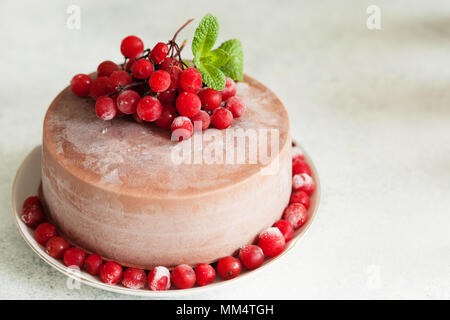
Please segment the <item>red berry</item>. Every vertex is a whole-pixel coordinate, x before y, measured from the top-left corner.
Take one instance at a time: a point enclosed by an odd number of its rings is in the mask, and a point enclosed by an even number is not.
[[[145,59],[139,59],[133,64],[132,69],[132,73],[135,78],[140,79],[145,79],[149,78],[152,74],[154,70],[154,66],[153,65],[149,60]]]
[[[204,263],[197,265],[195,269],[196,278],[196,282],[198,286],[204,286],[210,284],[214,279],[216,274],[214,269],[211,265]]]
[[[162,105],[159,100],[155,97],[149,96],[145,96],[139,100],[137,107],[137,113],[140,119],[150,122],[157,120],[161,115],[162,111]]]
[[[76,266],[80,268],[83,264],[86,257],[86,253],[81,249],[79,248],[74,247],[70,248],[65,251],[63,260],[65,265],[68,267],[72,266]]]
[[[163,70],[168,72],[174,67],[176,67],[181,69],[182,65],[179,61],[174,58],[168,57],[161,63],[160,68],[160,70]]]
[[[231,256],[227,256],[227,257],[222,258],[218,261],[217,268],[217,272],[223,279],[228,280],[237,277],[240,273],[242,268],[241,266],[241,262],[237,259]]]
[[[194,129],[196,130],[201,129],[201,130],[205,130],[210,126],[210,122],[211,122],[209,114],[206,111],[200,110],[200,112],[196,115],[195,116],[190,118],[194,125]],[[200,122],[200,126],[196,127],[196,122]]]
[[[220,105],[222,101],[222,93],[213,89],[209,88],[204,88],[206,89],[201,90],[199,94],[201,101],[202,108],[205,110],[213,110],[220,106]]]
[[[173,107],[169,105],[163,105],[163,107],[161,115],[155,122],[156,125],[161,128],[166,130],[170,129],[171,125],[173,121],[176,116],[176,109]]]
[[[151,76],[149,80],[149,85],[151,89],[155,92],[161,92],[165,91],[169,88],[171,80],[171,78],[168,72],[161,70],[159,70],[154,72]]]
[[[161,92],[158,95],[158,100],[164,105],[175,105],[176,95],[176,90],[174,89],[169,89],[169,90]]]
[[[294,234],[294,228],[292,224],[289,221],[285,220],[278,220],[274,225],[274,227],[278,228],[280,230],[284,237],[286,242],[292,239]]]
[[[103,120],[110,120],[114,118],[116,116],[117,112],[117,107],[112,98],[104,96],[98,98],[95,105],[95,112],[98,117]]]
[[[306,221],[308,217],[307,210],[302,204],[298,203],[293,203],[288,206],[285,210],[283,214],[283,218],[291,223],[294,228],[296,229],[302,226]]]
[[[115,71],[111,74],[109,78],[114,89],[117,90],[118,85],[119,86],[123,87],[127,85],[132,83],[132,78],[129,73],[125,71],[119,70],[120,71]]]
[[[171,285],[170,280],[170,271],[165,267],[161,266],[157,266],[149,272],[148,279],[148,285],[150,290],[155,291],[160,291],[167,290],[169,289]]]
[[[138,103],[140,99],[140,96],[136,91],[132,90],[125,90],[118,95],[117,100],[117,107],[122,113],[127,114],[132,114],[136,113]]]
[[[232,113],[234,118],[239,118],[244,112],[246,107],[242,100],[239,98],[235,96],[231,97],[226,101],[226,108]]]
[[[48,240],[57,235],[56,227],[52,224],[47,222],[45,222],[38,225],[35,231],[35,238],[38,243],[42,245],[46,244]]]
[[[231,124],[233,119],[233,117],[232,113],[228,110],[222,107],[218,107],[220,108],[215,109],[211,117],[211,124],[216,128],[221,130],[224,129],[228,128]]]
[[[104,62],[100,63],[97,69],[97,77],[104,76],[108,77],[115,71],[116,71],[120,70],[119,66],[115,63],[111,61],[102,61]]]
[[[160,42],[155,45],[150,54],[150,59],[156,64],[160,64],[166,57],[168,53],[169,49],[167,45],[164,43]]]
[[[52,257],[56,259],[61,258],[63,257],[66,250],[69,249],[70,245],[63,237],[59,236],[55,236],[53,237],[47,241],[46,246],[46,252]]]
[[[306,209],[308,209],[310,205],[310,198],[306,192],[302,191],[294,191],[291,195],[290,200],[290,204],[295,203],[300,203],[305,206]]]
[[[305,173],[311,176],[311,170],[309,166],[305,161],[301,159],[297,159],[292,162],[292,175],[300,174]]]
[[[185,264],[181,264],[181,265],[176,266],[173,270],[171,274],[171,281],[175,286],[176,287],[180,289],[187,289],[192,287],[195,283],[196,279],[196,275],[194,271],[190,266]]]
[[[252,270],[257,268],[261,266],[264,260],[264,254],[261,248],[255,245],[248,245],[243,247],[242,247],[239,252],[239,258],[242,263],[247,269]]]
[[[201,107],[201,102],[199,97],[195,94],[187,92],[182,92],[178,97],[176,100],[176,107],[181,116],[192,117],[194,116],[200,111]]]
[[[100,266],[100,270],[99,271],[101,280],[105,283],[110,284],[117,284],[120,280],[122,277],[123,271],[121,266],[116,262],[112,261],[109,261]]]
[[[135,58],[139,55],[143,53],[144,49],[144,45],[141,39],[135,36],[129,36],[125,38],[124,38],[121,43],[121,51],[124,56],[130,58]]]
[[[225,89],[221,91],[223,101],[225,101],[236,94],[237,90],[236,84],[231,78],[227,77],[226,80],[226,82]]]
[[[178,89],[179,87],[179,80],[182,70],[180,67],[176,67],[174,66],[173,68],[168,71],[166,71],[170,74],[171,82],[169,88],[168,88],[169,90],[174,89]],[[181,92],[180,90],[179,92]]]
[[[82,97],[88,96],[90,92],[90,89],[92,82],[91,78],[88,75],[84,74],[77,74],[72,78],[70,86],[72,92],[76,95]]]
[[[103,262],[101,257],[99,255],[95,254],[90,254],[86,259],[84,263],[84,267],[87,272],[92,275],[96,275],[99,273],[100,267],[101,266]]]
[[[181,75],[180,76],[179,83],[182,89],[187,92],[194,93],[194,94],[198,93],[200,89],[202,86],[202,77],[200,73],[197,69],[191,67],[182,71]]]
[[[25,200],[23,204],[22,209],[36,205],[40,206],[41,204],[40,200],[38,196],[30,196]]]
[[[129,71],[131,72],[132,67],[136,60],[136,58],[129,58],[125,65],[125,71]]]
[[[285,239],[283,235],[279,229],[274,227],[272,227],[263,231],[259,236],[258,242],[258,246],[264,251],[265,256],[272,257],[276,256],[282,252],[285,246]]]
[[[190,138],[193,134],[193,125],[190,119],[186,117],[182,116],[177,116],[173,121],[171,125],[172,139],[172,141],[182,141]]]
[[[44,221],[46,221],[46,218],[43,212],[42,208],[40,204],[36,205],[33,205],[25,207],[22,212],[21,218],[24,223],[30,228],[34,228]]]
[[[147,276],[144,270],[136,268],[129,268],[125,270],[123,274],[122,285],[127,288],[135,289],[139,289],[144,288],[146,281]]]
[[[305,173],[301,173],[303,174],[297,174],[293,176],[292,185],[293,190],[296,191],[303,191],[309,195],[311,195],[315,189],[315,185],[314,181],[311,176]]]
[[[100,77],[99,77],[93,81],[91,86],[90,89],[90,95],[95,99],[96,99],[102,96],[106,96],[114,92],[115,91],[113,86],[109,78],[104,76]]]

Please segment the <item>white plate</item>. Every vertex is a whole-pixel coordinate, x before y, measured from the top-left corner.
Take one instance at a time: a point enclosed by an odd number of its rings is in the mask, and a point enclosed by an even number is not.
[[[41,158],[42,146],[37,146],[29,153],[20,166],[15,177],[12,188],[12,209],[17,226],[24,239],[31,248],[48,264],[64,274],[70,277],[80,280],[82,283],[105,290],[124,294],[145,296],[152,297],[170,297],[183,295],[191,293],[196,293],[232,283],[257,272],[259,270],[266,267],[275,261],[280,261],[283,256],[295,246],[311,224],[319,206],[320,192],[320,184],[317,172],[311,160],[305,152],[305,158],[311,168],[316,186],[315,191],[311,199],[311,204],[308,212],[309,218],[306,224],[295,231],[294,238],[288,242],[284,251],[278,257],[266,259],[261,267],[252,271],[245,270],[236,278],[226,281],[222,280],[218,276],[212,284],[202,287],[195,287],[183,290],[173,289],[166,291],[152,291],[147,288],[138,290],[126,288],[120,285],[111,285],[103,283],[98,277],[93,276],[82,270],[78,273],[74,274],[72,270],[66,267],[61,260],[55,259],[46,254],[44,247],[36,242],[34,238],[34,230],[26,226],[21,219],[21,209],[24,201],[28,196],[37,195],[38,189],[41,179]]]

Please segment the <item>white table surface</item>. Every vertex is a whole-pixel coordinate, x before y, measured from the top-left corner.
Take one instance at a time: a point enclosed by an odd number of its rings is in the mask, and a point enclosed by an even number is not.
[[[0,76],[0,225],[0,298],[49,299],[121,299],[136,298],[106,292],[83,285],[79,290],[67,290],[65,277],[38,258],[22,239],[13,221],[10,206],[10,190],[14,174],[25,155],[41,141],[43,117],[50,102],[76,73],[93,71],[103,59],[120,60],[120,39],[129,34],[138,34],[149,44],[168,39],[186,19],[193,17],[198,21],[208,11],[218,16],[221,28],[219,41],[237,37],[244,43],[245,71],[265,83],[277,93],[288,109],[294,134],[314,159],[322,179],[323,193],[320,211],[309,232],[294,250],[281,261],[247,280],[211,292],[187,297],[196,299],[259,298],[376,298],[450,298],[450,3],[446,1],[218,1],[188,1],[168,4],[164,1],[104,1],[59,1],[2,1],[0,13],[0,57],[2,68]],[[81,30],[71,30],[66,27],[66,9],[71,2],[81,7]],[[366,7],[377,3],[381,9],[381,30],[368,30],[366,26]],[[191,25],[180,35],[180,39],[191,39],[195,26]]]

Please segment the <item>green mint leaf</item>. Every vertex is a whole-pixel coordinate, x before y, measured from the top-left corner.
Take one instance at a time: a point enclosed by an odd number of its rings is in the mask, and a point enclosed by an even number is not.
[[[200,61],[204,64],[211,64],[217,67],[221,67],[222,66],[228,61],[229,57],[228,53],[221,49],[217,48],[207,53],[208,54],[204,57],[200,58]]]
[[[219,25],[216,17],[210,14],[206,14],[202,19],[194,34],[194,38],[192,42],[192,52],[195,58],[199,58],[207,55],[214,45],[219,33]]]
[[[196,66],[200,73],[201,73],[203,82],[204,83],[209,87],[215,90],[221,91],[221,90],[225,89],[225,84],[226,80],[225,79],[225,75],[220,69],[215,66],[210,64],[196,63]]]
[[[229,57],[227,63],[220,67],[224,74],[234,80],[243,81],[243,55],[242,46],[241,42],[237,39],[232,39],[223,43],[218,47],[227,53]]]

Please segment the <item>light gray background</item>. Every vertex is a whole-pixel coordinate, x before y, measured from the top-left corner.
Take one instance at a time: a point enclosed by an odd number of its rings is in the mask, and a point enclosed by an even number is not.
[[[16,170],[27,153],[41,141],[42,121],[48,105],[75,73],[93,71],[99,62],[106,59],[120,60],[120,40],[129,33],[141,36],[148,45],[170,38],[175,30],[190,17],[196,18],[196,24],[207,11],[218,16],[221,28],[219,41],[238,36],[244,44],[245,72],[262,81],[277,93],[288,109],[294,134],[314,159],[322,179],[323,195],[320,212],[308,233],[291,253],[270,268],[261,271],[249,279],[211,292],[187,297],[212,299],[221,298],[450,298],[450,34],[450,3],[446,1],[198,1],[173,2],[169,1],[14,1],[0,2],[0,99],[0,298],[55,299],[110,299],[135,298],[109,293],[82,285],[81,290],[67,290],[65,277],[37,257],[21,238],[12,218],[10,207],[10,188]],[[382,30],[371,31],[366,28],[366,7],[377,3],[382,9]],[[66,26],[66,7],[72,3],[81,6],[81,30],[69,30]],[[195,27],[193,23],[178,38],[191,39]]]

